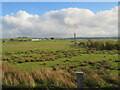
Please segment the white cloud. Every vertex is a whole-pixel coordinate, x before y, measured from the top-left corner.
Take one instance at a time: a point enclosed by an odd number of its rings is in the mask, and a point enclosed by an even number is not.
[[[110,10],[103,11],[96,13],[96,14],[91,11],[87,9],[73,8],[67,8],[55,11],[51,11],[46,13],[42,16],[36,15],[32,15],[28,13],[25,11],[19,11],[15,14],[7,15],[3,17],[2,18],[3,34],[3,38],[8,37],[21,37],[19,36],[36,37],[72,37],[74,32],[78,34],[77,35],[78,37],[83,36],[117,36],[118,34],[118,7],[116,7]]]

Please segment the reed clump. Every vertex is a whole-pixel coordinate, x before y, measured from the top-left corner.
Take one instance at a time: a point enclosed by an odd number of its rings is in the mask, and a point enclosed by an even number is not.
[[[51,87],[60,87],[71,88],[76,86],[76,84],[74,80],[72,80],[70,73],[68,73],[63,70],[59,70],[55,71],[50,68],[46,68],[31,72],[25,72],[17,70],[15,68],[8,64],[4,63],[3,64],[2,70],[3,68],[2,76],[2,80],[3,82],[2,86],[5,87],[46,87],[44,88]]]

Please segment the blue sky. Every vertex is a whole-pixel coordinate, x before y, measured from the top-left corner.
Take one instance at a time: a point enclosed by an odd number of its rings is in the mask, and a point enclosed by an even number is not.
[[[95,13],[99,12],[100,11],[108,10],[118,5],[118,3],[116,2],[3,2],[2,5],[2,11],[3,9],[2,15],[4,16],[8,14],[15,13],[21,10],[25,11],[31,14],[36,14],[41,16],[45,13],[53,10],[59,10],[65,8],[75,7],[80,8],[90,9],[91,10]]]
[[[27,37],[37,37],[46,38],[53,37],[57,38],[66,37],[72,37],[73,35],[73,33],[77,33],[77,36],[80,37],[84,37],[88,36],[91,37],[95,37],[102,36],[100,37],[113,36],[117,36],[118,34],[118,8],[118,2],[3,2],[2,5],[2,11],[3,9],[2,16],[3,14],[2,23],[2,27],[3,31],[2,34],[3,38],[9,38],[26,36]],[[13,13],[18,16],[14,16],[10,15],[9,17],[4,15],[8,15],[12,13]],[[49,11],[54,11],[56,10],[60,10],[57,12],[51,12]],[[93,14],[93,12],[95,13],[99,12],[101,12],[97,14]],[[61,11],[60,9],[65,9]],[[45,15],[43,14],[48,13]],[[107,10],[106,11],[106,12],[103,11]],[[85,10],[88,9],[90,10]]]

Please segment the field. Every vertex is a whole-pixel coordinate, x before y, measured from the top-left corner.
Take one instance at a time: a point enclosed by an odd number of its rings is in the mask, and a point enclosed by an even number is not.
[[[3,80],[3,87],[57,87],[64,88],[62,87],[69,88],[76,88],[76,76],[75,72],[77,71],[81,71],[85,73],[84,76],[84,87],[103,88],[114,87],[118,87],[120,83],[118,63],[119,63],[118,56],[119,52],[118,51],[118,47],[117,49],[112,47],[112,50],[110,47],[106,49],[101,49],[97,47],[96,46],[100,46],[98,42],[109,42],[116,43],[118,42],[117,39],[96,39],[89,41],[91,40],[77,40],[77,43],[81,43],[79,42],[85,43],[89,42],[90,44],[94,42],[98,43],[95,43],[95,48],[88,47],[84,45],[74,45],[74,41],[73,43],[72,40],[66,39],[62,39],[60,40],[50,40],[30,41],[25,42],[15,41],[11,41],[3,42],[2,45],[2,52],[3,72],[2,78]],[[117,48],[117,46],[119,45],[115,44]],[[110,45],[112,44],[107,43]]]

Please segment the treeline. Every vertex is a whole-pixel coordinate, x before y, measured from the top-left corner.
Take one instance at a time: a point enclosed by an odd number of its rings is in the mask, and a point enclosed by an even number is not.
[[[90,40],[86,40],[88,41],[84,43],[79,43],[78,46],[83,46],[89,48],[93,48],[97,50],[120,50],[120,43],[119,42],[109,41],[105,41],[101,42],[99,41],[95,41],[88,39]]]

